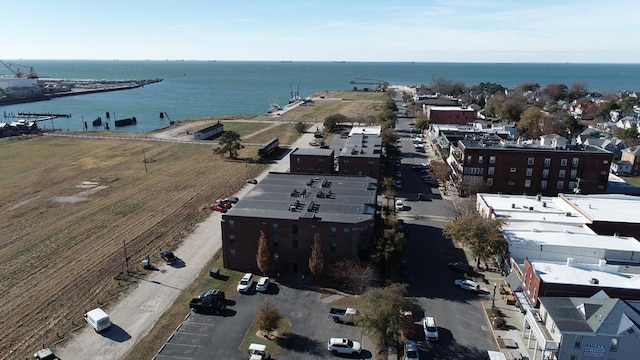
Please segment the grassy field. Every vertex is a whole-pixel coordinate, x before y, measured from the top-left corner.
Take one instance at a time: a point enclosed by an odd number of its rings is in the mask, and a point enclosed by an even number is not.
[[[32,136],[0,140],[0,214],[0,320],[0,359],[26,358],[44,344],[53,344],[72,333],[75,328],[82,325],[82,314],[88,309],[115,301],[145,274],[141,268],[130,269],[131,276],[126,280],[117,280],[125,267],[121,249],[126,242],[128,256],[133,259],[156,253],[163,247],[176,248],[185,236],[210,213],[208,206],[212,200],[232,195],[244,185],[245,179],[255,177],[266,169],[266,165],[255,162],[257,146],[247,146],[239,155],[249,161],[232,162],[211,153],[217,142],[199,144],[152,141],[160,133],[187,136],[182,124],[198,130],[221,119],[225,124],[225,129],[239,132],[245,142],[261,144],[277,136],[283,145],[291,144],[299,136],[294,127],[296,122],[320,119],[334,113],[349,115],[375,112],[373,100],[365,97],[381,95],[362,93],[353,101],[317,101],[316,105],[300,107],[280,117],[243,117],[199,119],[143,135],[149,141],[127,140],[125,134],[115,134],[125,139],[72,138],[51,136]],[[236,283],[239,273],[222,270],[231,277],[224,285],[209,277],[207,267],[198,281],[190,285],[173,308],[166,313],[147,337],[135,340],[137,345],[129,359],[150,359],[186,313],[188,300],[199,290]],[[211,266],[221,264],[219,258],[214,258]]]

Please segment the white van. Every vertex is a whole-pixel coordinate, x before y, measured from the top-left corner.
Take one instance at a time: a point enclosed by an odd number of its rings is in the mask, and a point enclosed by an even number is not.
[[[434,317],[425,317],[423,320],[423,327],[425,335],[425,338],[429,341],[437,341],[439,337],[438,331],[435,319]]]
[[[110,327],[111,323],[108,314],[100,308],[96,308],[86,313],[84,316],[85,321],[97,332],[100,332]]]
[[[507,360],[506,356],[504,353],[495,351],[487,351],[487,360]]]

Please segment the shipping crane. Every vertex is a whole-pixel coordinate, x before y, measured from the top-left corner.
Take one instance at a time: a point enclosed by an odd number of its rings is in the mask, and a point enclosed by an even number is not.
[[[33,79],[38,78],[38,74],[36,73],[34,68],[26,65],[23,65],[15,63],[7,63],[1,60],[0,59],[0,63],[6,67],[16,78],[26,78]],[[29,68],[29,72],[26,74],[20,69],[21,67],[28,68]],[[12,65],[16,68],[15,70],[10,66]]]

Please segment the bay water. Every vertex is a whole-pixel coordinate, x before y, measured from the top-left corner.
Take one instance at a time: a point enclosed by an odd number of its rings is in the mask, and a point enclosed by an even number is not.
[[[115,80],[164,78],[162,82],[135,89],[56,98],[49,101],[0,106],[0,122],[12,121],[1,117],[5,113],[31,112],[71,114],[70,118],[60,118],[39,123],[39,127],[67,130],[82,130],[86,121],[90,131],[103,131],[102,127],[92,128],[91,121],[100,116],[105,121],[106,111],[111,114],[111,131],[146,132],[169,126],[169,120],[177,122],[209,116],[243,114],[254,115],[266,113],[272,100],[283,106],[289,101],[291,89],[298,89],[302,98],[324,91],[345,90],[374,86],[349,83],[356,78],[371,82],[381,80],[397,85],[431,84],[435,79],[442,78],[470,86],[485,82],[492,82],[510,88],[526,82],[537,83],[543,87],[551,83],[570,85],[577,83],[585,84],[588,90],[604,93],[625,90],[633,91],[640,88],[640,64],[554,64],[532,63],[455,63],[371,62],[287,62],[205,61],[125,61],[115,60],[93,61],[63,60],[20,60],[16,62],[33,67],[40,77]],[[112,120],[136,116],[136,125],[119,128],[113,126]],[[160,112],[166,112],[168,117],[160,119]]]

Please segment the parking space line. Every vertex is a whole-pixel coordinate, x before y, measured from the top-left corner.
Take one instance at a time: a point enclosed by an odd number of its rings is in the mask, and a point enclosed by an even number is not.
[[[168,359],[186,359],[184,360],[194,359],[191,357],[182,357],[170,356],[158,354],[156,354],[153,359],[155,359],[153,360],[161,358]]]
[[[189,332],[183,331],[181,331],[177,333],[180,333],[178,334],[194,335],[199,336],[206,337],[210,336],[208,334],[196,333]]]
[[[210,323],[202,323],[193,321],[190,321],[183,323],[189,325],[193,324],[195,325],[210,326],[216,326],[216,324]]]
[[[180,343],[171,342],[167,344],[170,345],[172,345],[186,347],[196,347],[196,348],[200,347],[200,345],[196,345]]]

